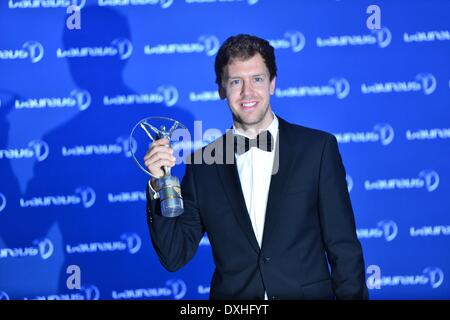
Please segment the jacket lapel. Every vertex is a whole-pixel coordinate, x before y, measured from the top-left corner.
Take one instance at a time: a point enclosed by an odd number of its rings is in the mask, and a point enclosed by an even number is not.
[[[292,146],[289,142],[288,127],[288,123],[279,117],[279,130],[278,132],[275,152],[278,153],[275,155],[274,166],[276,166],[275,162],[278,158],[278,171],[272,175],[270,185],[266,209],[266,213],[263,236],[262,247],[264,249],[264,244],[270,241],[277,220],[277,211],[279,207],[279,204],[282,200],[286,183],[289,179],[288,174],[293,161],[292,159],[293,155],[291,150]]]
[[[255,236],[244,198],[235,159],[233,154],[232,160],[233,158],[232,164],[226,162],[227,157],[226,154],[228,149],[228,152],[232,152],[233,148],[226,148],[226,141],[234,141],[231,139],[226,139],[226,135],[233,134],[231,130],[229,130],[223,138],[223,164],[216,165],[222,184],[225,193],[233,209],[233,212],[241,228],[254,250],[259,253],[260,250],[259,245]],[[228,154],[228,158],[232,157]]]

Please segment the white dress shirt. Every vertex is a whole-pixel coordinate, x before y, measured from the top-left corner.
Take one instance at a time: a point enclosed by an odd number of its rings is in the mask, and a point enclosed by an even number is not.
[[[262,243],[267,203],[275,152],[275,148],[270,152],[254,147],[241,155],[235,154],[237,167],[243,193],[250,218],[256,238],[260,247]],[[266,130],[270,132],[273,138],[274,144],[276,143],[278,128],[278,119],[274,114],[274,119]],[[245,135],[233,126],[233,134]]]

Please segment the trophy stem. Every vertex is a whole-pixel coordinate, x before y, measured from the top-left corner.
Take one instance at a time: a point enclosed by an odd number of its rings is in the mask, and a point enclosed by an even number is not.
[[[167,166],[163,166],[164,173],[165,171],[164,177],[170,176],[171,174],[171,168]]]

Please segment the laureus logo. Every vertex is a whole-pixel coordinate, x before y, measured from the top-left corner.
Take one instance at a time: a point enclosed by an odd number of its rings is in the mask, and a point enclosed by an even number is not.
[[[0,291],[0,300],[10,300],[10,299],[7,293],[3,291]]]
[[[378,222],[376,228],[361,228],[357,229],[357,234],[358,238],[365,239],[380,238],[384,237],[387,242],[393,241],[396,237],[398,233],[398,226],[394,221],[390,220],[383,220]]]
[[[348,81],[344,78],[333,78],[329,80],[329,84],[335,88],[335,92],[338,99],[343,99],[347,97],[350,91],[350,85]]]
[[[390,144],[393,141],[394,137],[394,130],[392,126],[388,124],[380,123],[382,124],[376,124],[374,127],[374,132],[378,132],[381,144],[385,146]]]
[[[443,271],[439,268],[435,267],[428,267],[423,270],[424,275],[425,274],[428,275],[430,285],[431,285],[433,289],[438,288],[443,283],[444,279],[444,275]]]
[[[353,188],[354,184],[353,180],[351,176],[347,174],[346,176],[346,180],[347,184],[348,192],[351,192]]]
[[[385,48],[390,45],[392,39],[392,35],[390,31],[387,27],[382,27],[381,29],[377,30],[372,30],[372,31],[375,35],[377,39],[377,43],[380,48]]]
[[[130,254],[134,254],[138,252],[140,250],[142,242],[140,237],[135,233],[123,233],[120,238],[126,243]]]
[[[269,40],[270,44],[276,49],[289,49],[289,48],[295,53],[297,53],[301,51],[305,46],[305,36],[300,31],[296,30],[292,30],[284,33],[284,38],[275,39]]]
[[[6,198],[4,194],[2,193],[0,193],[0,212],[1,212],[5,209],[7,201],[6,202]]]
[[[166,285],[171,288],[171,291],[174,299],[178,300],[183,298],[185,295],[187,291],[187,287],[184,281],[183,281],[179,279],[171,279],[167,281],[166,280]]]
[[[122,149],[126,158],[131,157],[133,153],[135,153],[137,149],[137,144],[136,140],[133,137],[121,136],[116,139],[116,143],[120,145],[121,145]]]
[[[45,260],[51,257],[54,251],[54,246],[52,242],[47,238],[43,238],[45,239],[38,239],[33,241],[33,245],[35,245],[38,249],[40,255],[43,260]]]
[[[290,40],[291,47],[292,51],[296,53],[301,51],[305,46],[305,36],[299,31],[289,31],[284,34],[284,36]]]
[[[422,170],[419,174],[419,178],[423,179],[425,183],[425,187],[427,191],[432,192],[436,190],[438,188],[439,184],[439,176],[437,172],[433,170]]]
[[[114,39],[111,43],[112,46],[117,48],[118,52],[118,54],[121,60],[125,60],[129,58],[131,55],[133,51],[133,46],[130,40],[123,38],[117,38],[119,39]]]
[[[76,6],[80,8],[80,9],[84,8],[85,4],[86,4],[86,0],[71,0],[73,6]]]
[[[40,140],[33,140],[28,143],[28,147],[34,151],[34,154],[38,162],[41,162],[45,160],[48,156],[49,152],[49,148],[48,144],[44,141]]]
[[[78,107],[80,111],[84,111],[85,110],[90,106],[91,102],[91,97],[90,93],[86,90],[79,89],[75,89],[71,91],[70,96],[75,100]]]
[[[378,222],[377,226],[382,230],[386,241],[389,242],[395,239],[398,233],[398,227],[396,223],[394,221],[390,220],[383,220],[379,222]]]
[[[163,86],[165,85],[158,87],[158,92],[163,96],[164,102],[168,108],[169,107],[174,106],[177,102],[179,98],[179,94],[177,88],[173,86]]]
[[[28,51],[29,57],[32,63],[36,63],[40,61],[43,58],[44,54],[44,49],[41,43],[40,43],[36,41],[26,41],[28,42],[24,43],[23,48]]]
[[[170,7],[172,5],[173,1],[174,0],[160,0],[160,2],[161,8],[166,9]]]
[[[425,95],[429,95],[433,93],[435,90],[437,86],[437,81],[435,77],[430,73],[420,73],[416,75],[416,80],[421,83],[423,92]]]
[[[100,296],[100,292],[98,288],[96,286],[92,285],[84,285],[86,286],[82,286],[80,290],[81,293],[84,293],[84,296],[85,300],[99,300]]]
[[[95,191],[92,188],[88,187],[78,187],[75,191],[75,193],[80,195],[81,201],[84,207],[86,208],[90,208],[95,203],[96,197]]]
[[[19,60],[30,59],[31,63],[36,63],[43,59],[44,53],[44,48],[40,42],[34,41],[28,41],[23,44],[21,49],[4,49],[0,50],[0,60],[12,60],[21,59]]]
[[[203,35],[198,38],[199,43],[202,43],[205,49],[205,52],[207,56],[213,56],[218,52],[220,45],[219,41],[217,37],[213,35]]]

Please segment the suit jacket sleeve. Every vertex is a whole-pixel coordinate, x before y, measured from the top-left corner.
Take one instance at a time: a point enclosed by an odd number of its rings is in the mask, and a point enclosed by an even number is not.
[[[148,185],[147,188],[147,210],[149,230],[153,246],[163,266],[170,271],[176,271],[185,265],[194,256],[204,232],[203,226],[201,222],[198,205],[192,164],[186,166],[186,172],[181,184],[184,208],[184,213],[175,218],[166,218],[161,215],[160,200],[154,200],[150,195]]]
[[[337,142],[334,136],[330,135],[325,143],[322,154],[319,181],[319,213],[322,230],[322,234],[328,259],[331,267],[331,274],[334,291],[337,299],[368,299],[368,293],[365,281],[365,269],[363,255],[361,245],[357,237],[354,216],[348,191],[346,181],[346,174],[338,148]]]

